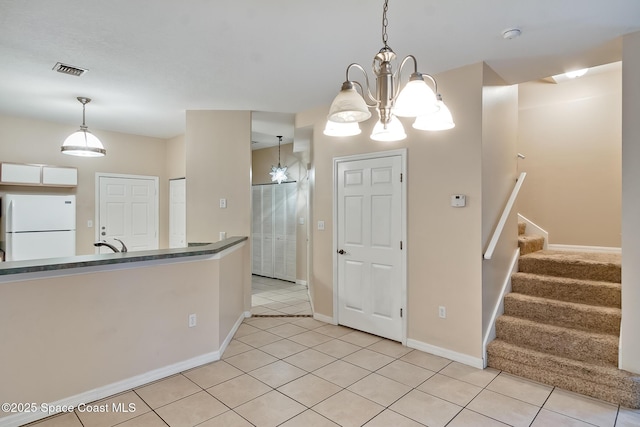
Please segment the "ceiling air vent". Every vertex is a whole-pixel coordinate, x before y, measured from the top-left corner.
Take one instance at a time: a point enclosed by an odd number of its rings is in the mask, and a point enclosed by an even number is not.
[[[61,73],[76,76],[80,76],[89,70],[69,65],[58,62],[58,64],[57,62],[53,68],[53,70],[54,70]]]

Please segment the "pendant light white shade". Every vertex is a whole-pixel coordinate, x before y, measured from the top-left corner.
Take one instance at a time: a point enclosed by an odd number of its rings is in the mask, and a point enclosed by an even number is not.
[[[419,130],[438,131],[451,129],[455,127],[455,124],[452,118],[451,112],[442,100],[441,96],[438,96],[438,100],[439,110],[436,112],[428,115],[418,116],[415,121],[412,127]]]
[[[386,126],[379,120],[376,124],[370,136],[371,139],[376,141],[389,142],[397,141],[405,139],[407,136],[402,125],[402,124],[398,118],[394,116],[392,116],[391,120]]]
[[[91,98],[77,97],[78,101],[82,103],[83,107],[83,121],[80,129],[66,138],[61,148],[61,152],[64,154],[85,157],[100,157],[106,155],[106,151],[100,140],[90,132],[85,124],[85,105],[91,101]]]
[[[323,134],[329,136],[334,136],[341,137],[352,136],[360,134],[361,130],[357,122],[349,123],[341,123],[335,122],[328,120],[324,129]]]
[[[436,97],[433,91],[422,78],[408,81],[398,96],[393,110],[393,114],[400,117],[415,117],[430,114],[438,110],[439,108]]]
[[[350,82],[345,82],[341,90],[332,102],[328,116],[328,120],[339,123],[352,123],[365,121],[371,117],[371,113],[364,99],[353,87]]]
[[[106,152],[98,138],[90,132],[86,129],[81,129],[75,132],[66,138],[61,148],[61,152],[64,154],[86,157],[97,157],[104,156]]]

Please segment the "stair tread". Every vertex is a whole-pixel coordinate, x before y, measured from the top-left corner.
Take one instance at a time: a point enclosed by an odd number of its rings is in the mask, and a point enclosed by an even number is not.
[[[523,272],[516,272],[512,274],[512,277],[536,278],[540,280],[565,284],[581,284],[595,286],[599,286],[608,287],[614,289],[620,289],[621,285],[620,283],[597,280],[583,279],[567,277],[557,276],[553,276],[533,273]]]
[[[499,351],[511,351],[513,355],[529,354],[534,357],[547,359],[563,369],[569,369],[576,370],[585,375],[590,376],[595,374],[617,380],[617,381],[630,379],[637,383],[640,388],[640,374],[636,374],[628,371],[618,369],[616,365],[602,365],[588,362],[580,361],[560,356],[550,354],[530,349],[506,342],[497,338],[488,344],[487,351],[494,354]]]
[[[505,295],[505,298],[515,299],[519,300],[552,305],[558,307],[581,310],[595,311],[610,314],[619,314],[622,310],[616,307],[594,306],[594,305],[565,301],[554,299],[530,295],[514,292]]]
[[[512,288],[512,292],[518,293],[551,299],[592,305],[596,306],[621,307],[621,285],[620,283],[556,276],[541,275],[533,273],[519,272],[512,274],[511,278]]]
[[[497,338],[509,343],[542,352],[598,364],[615,364],[618,359],[618,345],[619,339],[616,335],[596,332],[586,331],[555,325],[546,324],[513,316],[503,315],[496,320],[496,332]]]
[[[616,335],[599,332],[579,330],[574,328],[538,322],[537,321],[509,315],[502,315],[496,320],[499,322],[515,322],[522,325],[538,329],[542,329],[553,332],[558,332],[575,335],[581,335],[588,339],[609,341],[618,345],[619,339]]]
[[[549,276],[570,277],[589,280],[606,281],[616,283],[621,283],[621,255],[612,253],[556,251],[552,250],[542,250],[538,251],[528,251],[529,253],[521,255],[519,259],[519,271]]]
[[[521,258],[526,258],[547,259],[559,261],[567,261],[588,264],[607,264],[621,266],[621,255],[614,253],[592,252],[579,252],[567,251],[547,250],[543,250],[525,255]]]
[[[504,311],[506,315],[529,319],[540,323],[551,324],[580,330],[618,335],[620,330],[621,312],[620,308],[599,306],[556,300],[512,292],[504,296]]]
[[[640,408],[640,375],[622,370],[613,365],[605,366],[570,359],[528,349],[499,340],[495,340],[487,347],[488,366],[515,375],[554,386],[630,408]]]

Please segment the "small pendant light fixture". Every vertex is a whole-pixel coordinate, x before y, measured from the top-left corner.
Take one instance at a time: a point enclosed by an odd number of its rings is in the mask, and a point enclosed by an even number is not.
[[[406,138],[406,134],[398,117],[416,117],[413,127],[420,130],[441,130],[450,129],[455,126],[450,112],[442,100],[442,96],[438,92],[436,80],[430,75],[418,72],[416,58],[412,55],[406,56],[401,62],[397,71],[393,72],[393,64],[396,59],[396,55],[388,44],[387,23],[388,0],[384,0],[382,30],[382,38],[383,46],[375,57],[372,66],[376,81],[376,85],[370,85],[369,78],[364,68],[356,63],[349,64],[346,71],[346,80],[331,105],[324,134],[331,136],[351,136],[359,133],[358,123],[368,120],[371,116],[370,108],[378,112],[378,121],[370,137],[377,141],[398,141]],[[413,64],[413,71],[404,87],[400,90],[401,71],[410,60]],[[350,71],[354,68],[362,72],[365,78],[365,85],[349,79]],[[432,83],[432,89],[426,82]],[[371,87],[376,90],[372,93]],[[344,127],[350,124],[350,128]]]
[[[279,138],[278,147],[278,167],[272,166],[270,174],[272,182],[277,182],[279,184],[288,179],[287,174],[287,166],[282,167],[280,161],[280,145],[282,140],[282,136],[276,136]]]
[[[105,156],[106,152],[100,140],[88,130],[88,128],[85,123],[85,105],[91,101],[91,98],[81,97],[77,97],[77,99],[83,106],[83,120],[79,130],[67,137],[61,148],[61,152],[64,154],[85,157],[98,157]]]

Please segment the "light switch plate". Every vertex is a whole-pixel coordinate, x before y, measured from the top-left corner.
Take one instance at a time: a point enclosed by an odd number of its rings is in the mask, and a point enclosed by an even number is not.
[[[225,198],[221,198],[219,204],[220,208],[226,208],[227,206],[227,200]]]
[[[323,221],[318,221],[317,225],[317,229],[320,230],[324,230],[325,228],[325,222]]]

